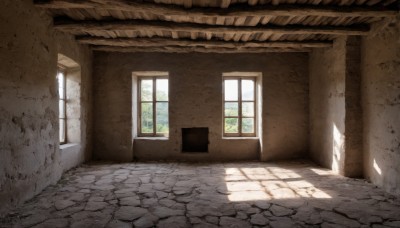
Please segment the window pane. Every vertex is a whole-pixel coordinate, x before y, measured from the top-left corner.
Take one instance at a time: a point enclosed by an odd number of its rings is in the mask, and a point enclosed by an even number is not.
[[[254,133],[254,118],[242,118],[242,133]]]
[[[157,79],[156,82],[156,91],[157,101],[168,101],[168,79]]]
[[[225,80],[224,82],[224,86],[225,100],[228,101],[237,101],[238,99],[238,80]]]
[[[164,133],[164,134],[169,132],[168,117],[168,103],[166,102],[157,102],[156,107],[156,129],[157,133]]]
[[[153,91],[153,80],[141,80],[141,100],[144,101],[152,101]]]
[[[233,116],[235,117],[239,115],[238,108],[238,102],[225,102],[225,116]]]
[[[225,118],[225,133],[238,133],[238,118]]]
[[[59,93],[59,98],[61,99],[65,99],[65,91],[64,93],[65,85],[64,74],[61,72],[59,72],[57,76],[57,80]]]
[[[252,80],[242,80],[242,100],[246,100],[253,101],[254,99],[254,81]]]
[[[59,88],[59,99],[65,99],[65,95],[64,88]]]
[[[57,76],[58,82],[58,86],[59,88],[63,88],[65,87],[64,82],[65,82],[64,77],[64,73],[60,72],[59,72]]]
[[[141,106],[141,133],[153,133],[153,104],[151,103],[142,103]]]
[[[254,102],[242,102],[242,116],[247,117],[254,117]]]
[[[65,118],[65,101],[63,100],[59,100],[59,118]]]
[[[65,120],[63,119],[59,119],[59,132],[60,142],[65,142]]]

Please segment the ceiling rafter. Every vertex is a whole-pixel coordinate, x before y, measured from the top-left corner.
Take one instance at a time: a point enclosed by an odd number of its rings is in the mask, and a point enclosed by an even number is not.
[[[113,52],[150,52],[173,53],[188,53],[192,52],[207,53],[258,53],[281,52],[310,52],[312,48],[245,48],[237,49],[220,47],[220,48],[191,47],[168,46],[166,47],[125,47],[103,46],[91,46],[92,50],[100,51]]]
[[[286,34],[319,34],[342,35],[367,35],[370,29],[368,25],[344,26],[314,26],[294,25],[280,26],[272,25],[250,26],[237,26],[211,25],[191,23],[181,23],[161,21],[133,20],[92,21],[77,21],[62,19],[54,19],[54,27],[58,30],[75,34],[99,31],[144,31],[148,30],[155,31],[183,32],[192,32],[220,34],[239,33],[244,34],[263,33]]]
[[[338,6],[316,5],[292,5],[288,4],[282,5],[260,5],[252,6],[240,4],[228,5],[229,1],[223,0],[221,6],[223,8],[199,7],[186,9],[181,6],[138,1],[120,0],[88,0],[84,1],[70,0],[35,0],[36,6],[49,9],[95,9],[110,10],[133,11],[150,12],[148,13],[159,14],[166,16],[181,16],[200,17],[204,18],[211,17],[227,17],[262,16],[315,16],[338,17],[396,17],[398,10],[391,7],[357,6]],[[191,6],[189,3],[187,6]]]
[[[89,45],[94,50],[128,52],[163,52],[186,53],[191,52],[214,53],[254,53],[277,52],[307,52],[315,48],[332,47],[332,40],[338,36],[359,35],[370,35],[378,28],[374,24],[386,24],[395,18],[399,12],[399,5],[391,4],[392,0],[375,0],[374,3],[340,5],[312,4],[297,4],[295,0],[292,4],[279,4],[279,1],[274,1],[270,4],[256,5],[256,1],[248,0],[248,4],[236,3],[230,0],[215,0],[214,7],[204,7],[212,4],[199,4],[189,0],[181,0],[175,3],[180,5],[159,3],[150,1],[122,0],[33,0],[36,6],[48,10],[54,17],[54,29],[77,36],[78,42]]]
[[[261,42],[257,41],[241,42],[231,42],[216,40],[195,40],[181,39],[159,38],[107,38],[87,36],[77,37],[77,41],[84,44],[107,46],[126,47],[163,47],[167,46],[188,47],[226,48],[238,49],[249,48],[319,48],[332,47],[332,41],[275,41]]]

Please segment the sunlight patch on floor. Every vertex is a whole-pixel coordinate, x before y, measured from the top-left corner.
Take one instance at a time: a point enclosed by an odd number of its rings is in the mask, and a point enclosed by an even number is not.
[[[312,198],[323,199],[327,199],[332,198],[329,194],[315,187],[310,181],[302,179],[302,176],[294,171],[289,169],[274,167],[270,167],[266,168],[225,168],[225,179],[226,189],[225,191],[230,201],[246,201],[280,199]],[[314,169],[316,170],[309,170],[317,174],[326,175],[327,173],[322,170]]]

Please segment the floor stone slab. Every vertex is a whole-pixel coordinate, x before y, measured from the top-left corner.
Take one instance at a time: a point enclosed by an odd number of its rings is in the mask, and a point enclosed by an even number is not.
[[[7,216],[0,219],[0,227],[109,227],[164,227],[168,228],[183,227],[272,227],[276,228],[299,227],[400,227],[400,198],[386,193],[381,189],[363,180],[345,178],[305,161],[292,161],[273,163],[250,162],[232,163],[165,163],[89,164],[72,170],[64,174],[60,183],[47,187],[43,192],[13,211]]]

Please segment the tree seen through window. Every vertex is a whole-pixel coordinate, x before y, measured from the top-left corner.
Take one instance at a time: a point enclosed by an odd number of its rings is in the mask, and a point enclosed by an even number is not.
[[[152,77],[145,77],[140,79],[140,90],[139,88],[140,96],[139,95],[140,103],[140,127],[139,131],[141,135],[158,136],[167,136],[169,132],[168,109],[168,79],[164,78]]]
[[[242,77],[232,78],[224,78],[224,136],[255,136],[255,78]]]

